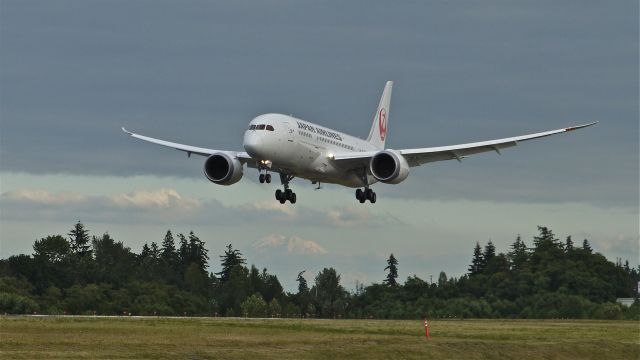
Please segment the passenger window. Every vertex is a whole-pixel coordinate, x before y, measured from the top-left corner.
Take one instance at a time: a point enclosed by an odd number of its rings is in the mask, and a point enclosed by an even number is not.
[[[255,130],[256,126],[257,125],[250,125],[249,130]]]
[[[263,130],[265,129],[265,125],[263,124],[258,125],[256,126],[256,130]]]
[[[266,125],[266,130],[270,131],[274,131],[274,130],[273,126],[269,125]]]

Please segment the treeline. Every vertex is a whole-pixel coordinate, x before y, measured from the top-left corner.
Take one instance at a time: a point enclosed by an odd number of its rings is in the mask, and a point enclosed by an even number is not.
[[[213,273],[208,270],[210,257],[203,241],[191,231],[187,236],[168,231],[160,243],[145,244],[138,254],[109,235],[92,236],[79,221],[67,236],[55,235],[35,241],[32,255],[18,255],[0,260],[0,313],[22,314],[27,313],[59,314],[229,316],[275,317],[370,318],[510,318],[567,318],[640,319],[640,305],[637,300],[629,309],[616,303],[616,297],[635,297],[640,269],[630,268],[627,262],[610,262],[603,255],[593,252],[587,240],[575,247],[570,236],[562,243],[546,227],[541,227],[530,249],[519,236],[508,253],[498,253],[491,242],[482,247],[476,242],[468,274],[458,278],[449,278],[443,271],[435,283],[429,283],[414,275],[401,284],[397,282],[399,261],[392,254],[386,264],[387,277],[381,284],[357,285],[355,290],[347,291],[340,283],[340,276],[334,268],[326,268],[315,275],[313,283],[308,284],[303,271],[297,274],[298,290],[292,293],[285,292],[276,276],[253,265],[248,266],[240,251],[229,245],[219,259],[222,271]]]

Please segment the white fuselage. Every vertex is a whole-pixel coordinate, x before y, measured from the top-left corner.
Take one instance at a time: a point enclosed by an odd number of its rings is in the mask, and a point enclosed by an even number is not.
[[[354,171],[347,171],[335,167],[334,162],[329,161],[334,154],[338,153],[380,150],[367,141],[287,115],[271,113],[258,116],[251,121],[244,135],[243,145],[246,152],[253,158],[257,160],[257,165],[267,168],[280,169],[294,176],[307,179],[313,182],[342,184],[351,187],[363,187],[362,173],[366,174],[369,184],[376,182],[365,167],[359,174]]]

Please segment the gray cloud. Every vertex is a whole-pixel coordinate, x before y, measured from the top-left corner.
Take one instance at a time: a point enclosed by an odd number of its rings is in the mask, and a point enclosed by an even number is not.
[[[22,221],[64,221],[71,222],[79,218],[85,221],[124,224],[153,223],[162,224],[170,222],[178,222],[188,224],[213,224],[224,225],[271,224],[277,223],[289,226],[334,227],[346,228],[364,226],[373,227],[389,225],[404,225],[391,217],[375,215],[365,208],[351,207],[335,207],[324,210],[320,210],[300,205],[293,206],[280,204],[272,200],[234,205],[226,205],[215,199],[204,200],[183,196],[174,189],[162,188],[149,190],[138,190],[127,193],[119,193],[105,196],[85,195],[69,192],[58,194],[39,189],[21,189],[9,191],[0,194],[1,218],[5,220]]]
[[[136,142],[120,133],[122,124],[149,135],[209,147],[240,150],[242,133],[249,118],[269,110],[292,114],[364,137],[384,80],[396,80],[391,116],[389,146],[396,148],[451,144],[519,134],[601,119],[598,127],[515,149],[498,160],[470,159],[462,164],[440,165],[414,171],[407,185],[384,191],[390,196],[407,197],[511,201],[583,201],[596,204],[638,207],[638,61],[637,3],[588,4],[529,1],[510,4],[487,2],[465,5],[447,2],[402,4],[391,8],[366,2],[341,4],[340,11],[314,3],[284,2],[264,4],[152,1],[120,2],[2,2],[0,14],[0,91],[0,170],[40,174],[61,173],[127,176],[141,174],[201,177],[202,158],[185,159],[183,154]]]

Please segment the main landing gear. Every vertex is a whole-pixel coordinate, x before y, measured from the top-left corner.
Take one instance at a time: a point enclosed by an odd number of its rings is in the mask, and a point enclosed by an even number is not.
[[[363,189],[357,189],[355,193],[356,198],[360,203],[364,203],[368,199],[371,203],[375,203],[377,198],[376,193],[372,190],[370,188],[366,187],[363,191]]]
[[[275,193],[275,197],[282,205],[288,200],[291,204],[295,204],[297,197],[295,193],[289,188],[289,181],[295,177],[292,175],[284,174],[280,173],[280,178],[284,188],[284,191],[278,188]]]
[[[358,188],[355,192],[356,199],[362,204],[368,199],[372,204],[376,202],[377,198],[376,194],[373,190],[369,188],[369,184],[366,169],[362,169],[358,174],[365,188],[363,189]]]

